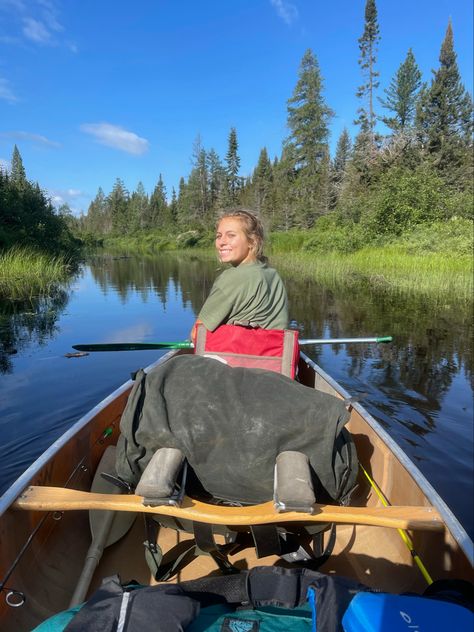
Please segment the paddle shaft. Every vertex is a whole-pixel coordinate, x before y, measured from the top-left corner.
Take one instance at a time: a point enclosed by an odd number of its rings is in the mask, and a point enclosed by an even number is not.
[[[129,530],[135,518],[135,514],[111,511],[91,511],[88,512],[92,538],[90,546],[86,554],[82,571],[69,604],[70,608],[82,603],[85,599],[95,571],[103,554],[105,548],[122,538]],[[117,487],[102,477],[100,472],[115,472],[115,446],[108,446],[104,452],[96,470],[91,487],[91,493],[112,494],[117,492]]]
[[[177,341],[179,342],[137,343],[114,343],[82,344],[74,345],[73,348],[79,351],[95,352],[118,351],[148,350],[159,349],[193,349],[195,345],[190,341]],[[358,338],[309,339],[299,339],[299,346],[315,344],[341,344],[364,343],[387,343],[392,341],[392,336],[386,336],[382,337]]]
[[[15,508],[25,510],[56,511],[94,509],[107,509],[117,511],[131,511],[164,515],[211,524],[218,524],[230,526],[240,526],[297,522],[330,522],[350,524],[362,524],[406,529],[441,530],[445,527],[439,513],[432,507],[416,506],[364,507],[346,507],[317,504],[313,505],[313,515],[293,511],[282,513],[276,512],[272,502],[240,507],[230,507],[207,504],[185,496],[181,507],[167,506],[152,507],[144,505],[142,497],[134,495],[106,494],[78,491],[73,489],[37,486],[27,488],[14,503]]]

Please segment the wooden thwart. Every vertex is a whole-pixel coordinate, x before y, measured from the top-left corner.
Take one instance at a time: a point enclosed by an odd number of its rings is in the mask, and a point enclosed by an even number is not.
[[[393,528],[419,530],[444,530],[444,524],[438,512],[433,507],[417,506],[363,507],[346,507],[318,504],[314,504],[314,514],[305,514],[297,512],[277,513],[272,502],[243,507],[232,507],[207,504],[185,496],[181,507],[167,506],[151,507],[143,505],[143,497],[134,495],[106,494],[80,491],[64,488],[33,486],[26,489],[13,504],[15,508],[25,510],[46,511],[95,510],[131,511],[141,513],[149,513],[206,523],[233,526],[258,525],[278,523],[300,522],[304,523],[321,522],[373,525]]]

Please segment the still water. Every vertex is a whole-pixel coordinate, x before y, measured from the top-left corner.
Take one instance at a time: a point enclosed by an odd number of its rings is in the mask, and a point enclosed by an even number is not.
[[[76,343],[170,341],[185,340],[218,272],[215,261],[167,254],[150,258],[104,256],[89,261],[67,289],[46,298],[0,304],[0,494],[7,488],[46,448],[91,407],[129,378],[131,372],[154,361],[161,352],[147,351],[97,353],[78,358],[65,357]],[[292,322],[304,338],[394,335],[392,345],[326,345],[306,347],[304,351],[363,403],[414,461],[453,510],[472,537],[474,530],[472,503],[473,480],[472,308],[447,298],[429,300],[379,292],[369,288],[336,290],[283,275],[288,289]]]

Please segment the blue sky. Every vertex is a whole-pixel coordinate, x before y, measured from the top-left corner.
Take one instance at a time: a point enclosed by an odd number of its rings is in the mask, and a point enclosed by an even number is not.
[[[359,103],[354,94],[360,82],[358,38],[363,33],[365,0],[136,0],[132,3],[121,0],[0,0],[0,162],[8,167],[14,143],[19,147],[29,178],[36,181],[58,202],[67,201],[76,213],[85,210],[101,185],[107,194],[118,176],[132,192],[140,179],[150,194],[161,172],[168,192],[191,170],[192,146],[198,134],[205,149],[213,148],[224,158],[230,127],[237,127],[242,176],[250,174],[264,145],[272,157],[280,154],[282,141],[286,135],[286,103],[296,84],[299,64],[306,49],[311,48],[318,58],[325,84],[325,98],[336,114],[331,126],[333,147],[344,125],[354,134],[353,120]],[[466,88],[472,92],[473,62],[473,0],[377,0],[381,38],[378,56],[381,96],[411,46],[426,81],[437,66],[439,53],[449,17],[452,21],[458,62]]]

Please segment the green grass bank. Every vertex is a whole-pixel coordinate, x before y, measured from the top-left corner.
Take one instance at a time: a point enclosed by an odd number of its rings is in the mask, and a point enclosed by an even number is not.
[[[42,293],[48,293],[52,287],[65,282],[69,279],[71,271],[71,264],[65,257],[47,255],[37,251],[18,247],[15,247],[5,252],[0,254],[0,298],[17,299],[27,298]]]
[[[368,239],[362,230],[354,224],[337,224],[323,218],[314,229],[307,231],[294,230],[269,234],[267,250],[272,263],[287,275],[310,279],[332,287],[365,284],[384,289],[397,290],[404,293],[450,295],[466,301],[472,300],[473,288],[473,247],[474,225],[471,220],[459,218],[448,221],[416,226],[396,237]],[[213,256],[213,235],[195,230],[174,236],[155,234],[109,239],[104,244],[106,248],[120,252],[158,252],[172,250],[192,249],[203,256]]]

